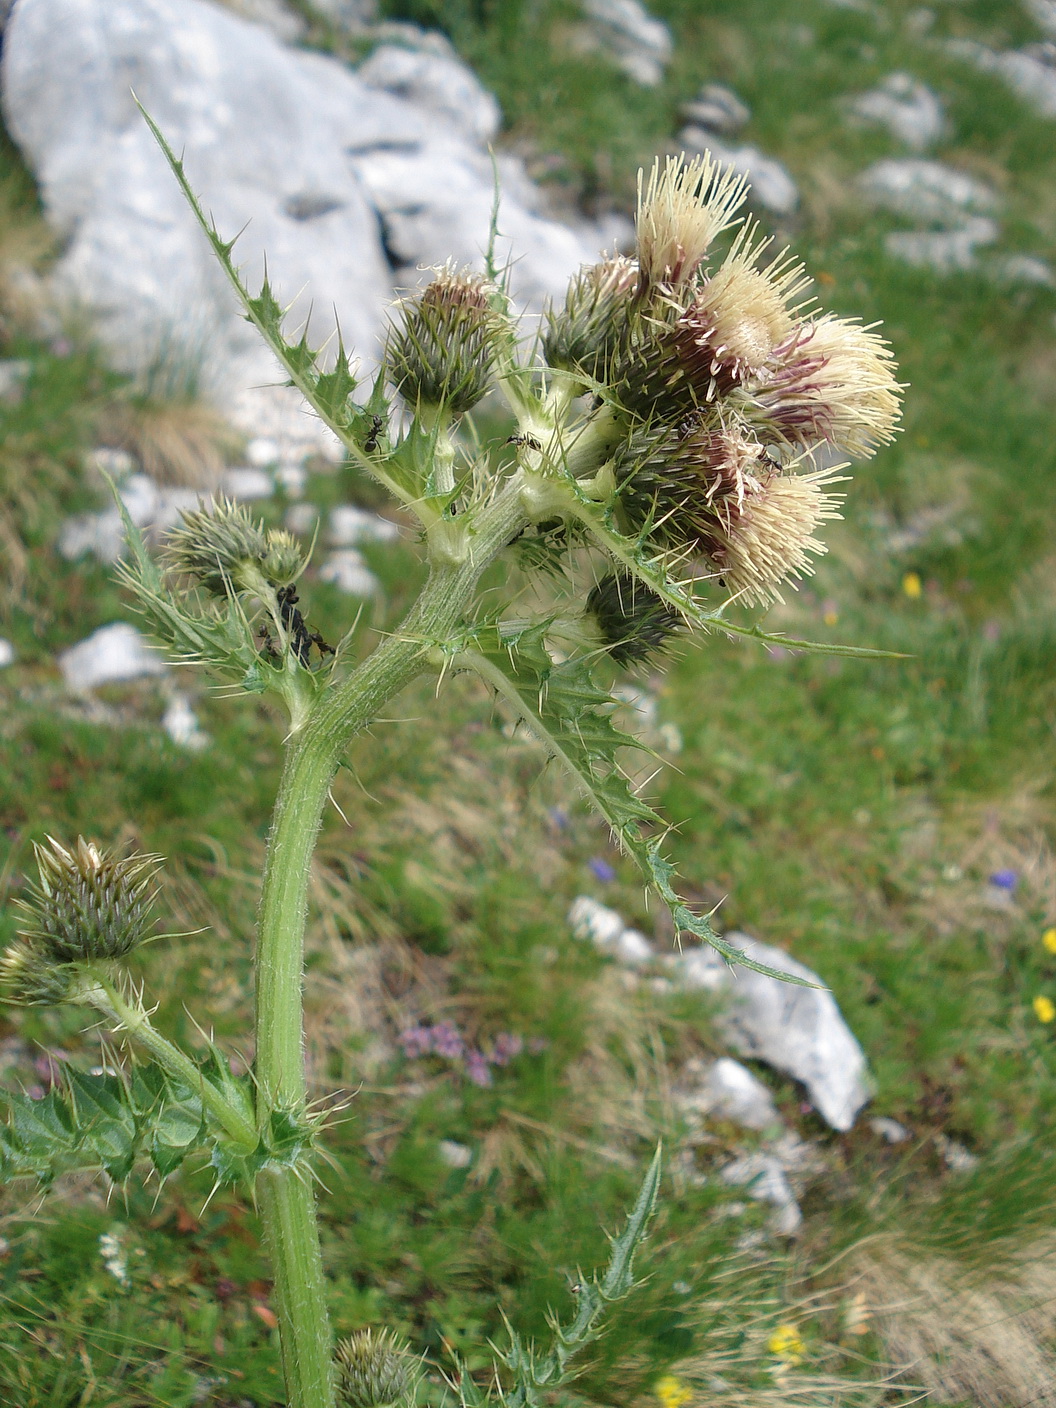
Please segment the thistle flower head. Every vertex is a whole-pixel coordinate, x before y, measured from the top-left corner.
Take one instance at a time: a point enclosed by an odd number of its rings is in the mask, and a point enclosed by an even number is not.
[[[826,546],[813,536],[820,522],[841,517],[837,509],[841,497],[828,492],[827,486],[839,478],[836,467],[803,475],[775,473],[746,493],[743,502],[718,524],[706,554],[728,589],[746,603],[766,606],[781,599],[780,583],[813,573],[810,555],[825,553]]]
[[[253,520],[242,506],[222,498],[204,509],[182,512],[182,525],[169,533],[166,544],[168,564],[173,570],[188,575],[211,594],[221,597],[246,588],[247,568],[258,568],[268,553],[268,545],[262,523]]]
[[[490,306],[486,281],[469,270],[442,269],[417,299],[401,303],[387,343],[385,358],[391,380],[411,404],[435,407],[443,406],[455,414],[465,413],[480,401],[491,384],[495,355],[496,316]]]
[[[678,322],[675,339],[682,365],[702,399],[712,399],[716,382],[721,390],[764,368],[776,348],[793,332],[795,308],[789,304],[810,285],[802,266],[780,254],[767,268],[759,268],[756,262],[769,241],[753,241],[754,227],[743,228],[726,259],[715,273],[705,280],[697,296]]]
[[[867,457],[893,438],[900,409],[900,386],[895,379],[892,352],[882,337],[855,321],[828,315],[803,325],[777,349],[770,367],[751,397],[757,409],[755,418],[782,440],[809,448],[823,440],[854,456]]]
[[[552,367],[582,373],[592,379],[603,380],[626,319],[628,307],[638,286],[639,276],[635,261],[617,256],[581,269],[570,281],[563,309],[547,311],[547,326],[542,343],[545,360]]]
[[[417,1362],[402,1341],[387,1329],[377,1330],[369,1328],[357,1331],[337,1345],[335,1353],[335,1385],[338,1397],[344,1408],[385,1408],[405,1402],[411,1395],[415,1386]]]
[[[20,906],[25,917],[20,933],[27,948],[22,965],[27,972],[33,956],[43,956],[57,964],[122,958],[147,938],[151,930],[157,890],[156,879],[161,862],[158,856],[137,854],[124,859],[81,838],[69,850],[51,837],[46,845],[34,845],[39,877]]]
[[[682,285],[692,280],[715,237],[734,223],[736,214],[745,199],[749,183],[730,168],[723,168],[706,153],[687,162],[684,155],[667,158],[662,166],[658,158],[646,178],[644,171],[639,174],[637,219],[637,258],[644,279],[648,285]]]
[[[645,662],[664,647],[679,627],[680,619],[676,611],[635,577],[627,572],[608,574],[592,589],[587,599],[586,610],[593,616],[606,650],[619,665],[626,665]]]

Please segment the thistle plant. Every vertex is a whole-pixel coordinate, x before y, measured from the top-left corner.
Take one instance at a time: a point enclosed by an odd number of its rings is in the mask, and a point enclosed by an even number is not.
[[[110,853],[87,840],[37,847],[39,879],[27,894],[20,936],[3,960],[10,998],[27,1003],[78,1003],[102,1015],[117,1039],[143,1054],[123,1075],[76,1074],[39,1102],[15,1099],[0,1141],[3,1172],[48,1180],[64,1167],[95,1164],[120,1181],[143,1158],[166,1176],[193,1150],[207,1148],[218,1181],[242,1185],[259,1205],[272,1264],[288,1404],[293,1408],[376,1408],[413,1400],[419,1371],[407,1350],[382,1327],[332,1343],[312,1184],[323,1129],[310,1104],[304,1068],[301,985],[310,865],[332,780],[350,742],[416,676],[475,675],[570,774],[683,931],[731,961],[769,972],[722,939],[680,898],[660,819],[624,777],[618,754],[636,742],[614,725],[613,672],[660,658],[674,640],[715,632],[843,655],[876,652],[786,639],[730,614],[735,606],[766,607],[812,568],[823,523],[838,515],[839,453],[865,457],[893,436],[900,400],[889,350],[873,329],[812,309],[804,270],[740,215],[746,182],[707,158],[658,162],[640,184],[635,257],[612,257],[578,273],[534,340],[524,338],[492,246],[482,274],[447,266],[395,310],[380,370],[363,388],[344,346],[329,361],[283,332],[283,312],[267,282],[252,296],[161,134],[150,124],[245,311],[312,408],[340,438],[352,463],[383,486],[419,534],[428,580],[401,625],[353,665],[347,637],[331,648],[313,629],[297,588],[307,562],[298,542],[222,500],[184,517],[155,562],[126,516],[129,557],[119,573],[152,634],[175,660],[199,665],[245,694],[270,696],[285,712],[285,762],[262,873],[256,947],[256,1005],[253,1070],[239,1079],[211,1046],[203,1059],[184,1053],[153,1026],[146,1001],[119,965],[152,932],[159,859]],[[656,1156],[605,1272],[574,1285],[575,1313],[543,1353],[510,1333],[488,1388],[462,1373],[452,1390],[463,1404],[534,1405],[572,1372],[575,1353],[598,1333],[606,1307],[633,1287],[633,1258],[655,1205],[660,1157]],[[547,609],[525,616],[480,587],[485,572],[504,557],[529,578],[546,576]],[[516,426],[489,445],[463,429],[485,394],[503,399]],[[725,231],[733,231],[724,258],[713,252]]]

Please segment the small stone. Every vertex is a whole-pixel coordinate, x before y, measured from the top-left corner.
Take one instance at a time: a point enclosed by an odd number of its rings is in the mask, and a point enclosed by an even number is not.
[[[733,1122],[749,1129],[760,1130],[780,1128],[782,1122],[770,1091],[747,1067],[732,1059],[724,1057],[709,1065],[698,1058],[691,1059],[683,1069],[673,1096],[674,1104],[685,1114],[708,1115]]]
[[[1056,0],[1025,0],[1027,10],[1038,25],[1049,38],[1056,40]]]
[[[0,668],[5,668],[11,665],[15,659],[15,651],[13,645],[8,640],[0,638]]]
[[[936,1136],[936,1143],[946,1165],[951,1171],[965,1173],[974,1170],[978,1165],[980,1161],[978,1157],[972,1153],[960,1142],[941,1134]]]
[[[1045,118],[1056,118],[1056,65],[1050,52],[1052,45],[1041,45],[1022,50],[996,52],[977,42],[965,39],[946,40],[944,47],[949,54],[972,63],[982,71],[996,74],[1038,115]]]
[[[689,123],[713,132],[731,134],[737,131],[749,121],[751,114],[750,109],[731,89],[719,84],[705,84],[700,91],[697,98],[683,106],[682,113]]]
[[[569,924],[577,938],[590,940],[604,953],[632,967],[638,967],[655,959],[654,949],[645,936],[627,925],[618,913],[587,896],[578,896],[569,910]]]
[[[327,536],[329,543],[339,547],[353,547],[365,542],[388,542],[397,540],[400,535],[399,526],[391,520],[353,505],[339,505],[332,510],[329,519]]]
[[[168,668],[160,655],[152,649],[146,637],[128,622],[117,622],[99,628],[88,637],[62,653],[57,660],[67,686],[73,692],[84,693],[103,685],[165,674]]]
[[[186,695],[180,692],[173,692],[162,720],[162,727],[174,743],[192,752],[199,752],[208,745],[209,739],[207,734],[203,731]]]
[[[271,476],[263,469],[245,466],[228,468],[223,474],[220,487],[223,494],[232,500],[249,501],[265,499],[272,496],[275,486]]]
[[[471,1163],[473,1156],[472,1150],[468,1147],[455,1141],[446,1139],[438,1142],[438,1153],[442,1162],[455,1169],[467,1168]]]
[[[817,986],[795,985],[740,966],[729,966],[716,950],[706,946],[686,951],[668,961],[680,987],[725,993],[730,999],[720,1024],[737,1053],[761,1061],[803,1083],[814,1107],[833,1129],[848,1131],[871,1094],[864,1053],[844,1020],[833,997],[815,973],[782,950],[739,933],[726,934],[727,941],[752,959]]]
[[[281,449],[279,444],[276,440],[266,437],[258,437],[250,440],[246,447],[245,456],[249,464],[256,468],[267,468],[277,466],[281,456]]]
[[[193,510],[200,505],[201,497],[194,489],[161,488],[147,475],[139,473],[128,477],[119,487],[119,495],[134,526],[158,534],[175,525],[183,511]],[[89,553],[106,563],[116,562],[125,549],[123,520],[115,506],[93,513],[78,515],[66,520],[61,528],[57,544],[60,554],[69,561]]]
[[[1000,230],[994,220],[984,217],[974,217],[965,221],[960,228],[946,231],[890,231],[884,238],[884,249],[892,256],[914,267],[930,268],[942,275],[970,271],[978,267],[977,248],[996,242]]]
[[[789,215],[798,207],[799,197],[798,188],[786,168],[774,158],[768,157],[753,146],[728,147],[712,134],[701,127],[689,126],[681,132],[681,141],[688,151],[709,151],[715,160],[730,166],[738,173],[747,177],[751,184],[749,200],[778,215]]]
[[[911,1135],[909,1130],[899,1122],[889,1117],[874,1117],[867,1122],[870,1129],[878,1137],[893,1145],[903,1143],[910,1139]]]
[[[631,79],[643,86],[655,87],[661,82],[673,50],[672,35],[666,24],[652,16],[638,0],[582,0],[582,9],[588,21],[590,33],[597,48],[609,54]]]
[[[858,179],[858,187],[872,204],[906,217],[930,223],[959,226],[966,215],[991,214],[1000,204],[996,193],[982,182],[940,162],[919,158],[891,159],[878,161],[861,173]]]
[[[319,517],[319,512],[316,506],[309,502],[302,502],[293,505],[288,509],[284,519],[285,526],[289,531],[302,536],[308,535],[313,533]]]
[[[24,359],[0,359],[0,400],[10,405],[18,404],[23,399],[26,383],[32,370],[32,363]]]
[[[1009,254],[993,260],[988,264],[988,271],[995,280],[1002,283],[1034,285],[1041,287],[1056,287],[1056,274],[1050,264],[1039,257],[1022,254]]]
[[[361,597],[370,597],[381,591],[380,582],[367,565],[361,554],[354,548],[338,550],[330,554],[319,570],[319,580],[336,585],[342,592]]]
[[[303,494],[307,480],[307,472],[303,465],[297,462],[287,461],[278,465],[274,471],[275,483],[284,490],[289,497],[298,498]]]
[[[770,1203],[776,1210],[770,1221],[771,1228],[780,1235],[791,1236],[802,1224],[802,1216],[783,1167],[777,1158],[763,1154],[751,1154],[738,1159],[719,1170],[721,1181],[732,1186],[744,1186],[749,1197],[756,1201]]]
[[[886,127],[896,138],[914,150],[923,151],[936,143],[945,131],[945,120],[942,102],[932,90],[906,73],[897,72],[890,75],[876,88],[858,96],[850,104],[851,112],[865,121]]]

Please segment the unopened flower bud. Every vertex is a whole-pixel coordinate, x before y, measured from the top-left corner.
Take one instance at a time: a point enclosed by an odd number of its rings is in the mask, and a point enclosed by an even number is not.
[[[408,1400],[415,1387],[417,1361],[398,1337],[386,1329],[368,1329],[357,1331],[337,1345],[335,1353],[335,1385],[338,1398],[344,1408],[390,1408]]]
[[[305,558],[298,541],[295,536],[284,530],[270,530],[266,536],[267,551],[261,563],[261,570],[265,578],[272,586],[279,587],[287,586],[297,579],[305,565]]]
[[[545,360],[551,367],[581,373],[594,380],[605,380],[609,362],[626,324],[629,304],[638,285],[638,270],[633,260],[618,256],[581,269],[570,281],[563,309],[547,311],[547,325],[542,344]]]
[[[168,562],[173,569],[191,577],[206,590],[219,597],[247,589],[247,569],[258,570],[269,549],[262,522],[254,521],[244,508],[223,498],[207,508],[182,514],[182,525],[169,534],[166,545]]]
[[[627,665],[644,662],[663,648],[678,629],[681,622],[677,612],[633,575],[621,572],[607,575],[590,592],[586,604],[587,610],[594,618],[607,651],[618,664]]]
[[[160,857],[138,854],[124,859],[81,838],[69,850],[50,837],[47,846],[34,845],[40,879],[19,904],[26,918],[19,934],[30,949],[58,964],[122,958],[151,934]],[[23,966],[28,969],[31,954]]]
[[[50,954],[45,943],[31,938],[23,937],[7,948],[0,961],[0,983],[6,1000],[14,1004],[29,1006],[52,1006],[61,1004],[67,999],[74,971],[69,966],[57,963]]]
[[[442,270],[417,299],[403,303],[389,337],[385,355],[390,379],[411,404],[445,408],[457,415],[468,411],[480,401],[491,385],[495,354],[496,316],[489,304],[487,286],[482,278],[467,271]]]

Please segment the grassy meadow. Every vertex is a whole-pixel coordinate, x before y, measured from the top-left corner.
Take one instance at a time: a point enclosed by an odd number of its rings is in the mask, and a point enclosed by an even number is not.
[[[636,985],[568,932],[568,904],[590,893],[666,944],[672,939],[598,821],[477,687],[456,678],[437,698],[424,682],[349,752],[317,859],[308,969],[309,1053],[315,1094],[336,1105],[321,1203],[336,1328],[392,1324],[431,1362],[422,1402],[438,1402],[453,1350],[483,1371],[503,1316],[535,1335],[577,1271],[599,1262],[658,1136],[670,1149],[661,1213],[640,1265],[646,1281],[587,1355],[569,1405],[878,1405],[920,1402],[1011,1408],[1056,1402],[1056,1028],[1034,999],[1056,996],[1056,955],[1042,939],[1056,917],[1056,289],[910,268],[885,255],[882,236],[896,225],[854,195],[854,175],[898,147],[887,134],[848,123],[840,101],[903,69],[944,98],[950,129],[934,156],[992,184],[1003,198],[1000,251],[1056,259],[1056,127],[934,42],[950,35],[1010,48],[1040,36],[1013,0],[935,4],[930,28],[909,2],[841,6],[810,0],[652,0],[677,40],[665,83],[645,90],[568,42],[576,7],[553,0],[390,0],[387,14],[442,26],[503,104],[505,137],[562,206],[630,210],[637,166],[675,145],[679,108],[707,79],[729,83],[753,109],[744,138],[783,160],[800,186],[801,209],[776,232],[804,258],[827,307],[883,323],[908,386],[902,435],[856,473],[816,576],[766,617],[766,629],[901,651],[907,659],[869,662],[805,656],[717,638],[683,643],[665,674],[644,680],[683,746],[650,785],[693,900],[718,907],[717,923],[785,947],[824,976],[870,1059],[877,1096],[850,1135],[828,1132],[789,1082],[759,1067],[790,1127],[818,1144],[800,1238],[768,1237],[761,1204],[729,1216],[730,1190],[702,1176],[755,1137],[717,1123],[703,1146],[683,1148],[670,1088],[686,1059],[722,1051],[707,1000]],[[54,655],[98,626],[131,615],[105,566],[56,554],[62,517],[103,503],[83,457],[181,413],[137,398],[78,340],[43,342],[28,334],[17,268],[45,269],[53,254],[28,176],[7,139],[0,148],[0,352],[32,363],[23,399],[0,404],[0,539],[3,627],[17,662],[0,674],[0,874],[10,896],[43,835],[128,840],[169,857],[168,904],[190,936],[158,943],[136,962],[165,1029],[194,1045],[196,1013],[237,1061],[246,1029],[256,882],[280,760],[278,723],[264,705],[191,690],[211,746],[197,754],[175,746],[159,726],[165,702],[154,682],[104,689],[92,706],[64,694]],[[269,1289],[253,1209],[199,1171],[118,1189],[70,1176],[48,1195],[16,1185],[0,1201],[0,1401],[24,1408],[277,1405],[282,1401]],[[11,1089],[48,1080],[47,1050],[89,1067],[108,1059],[73,1011],[4,1009],[0,1019],[1,1076]],[[396,1036],[416,1023],[446,1021],[479,1046],[512,1033],[524,1049],[480,1089],[440,1057],[405,1057]],[[411,537],[363,549],[385,592],[358,628],[361,650],[398,621],[422,577]],[[318,468],[306,492],[317,505],[375,501],[351,470]],[[323,635],[342,634],[355,605],[309,573],[304,592]],[[897,1118],[913,1137],[890,1146],[868,1128],[869,1114]],[[125,1281],[106,1269],[100,1236],[122,1248]],[[942,1157],[950,1139],[979,1161],[959,1170]],[[468,1167],[445,1162],[443,1140],[472,1151]]]

